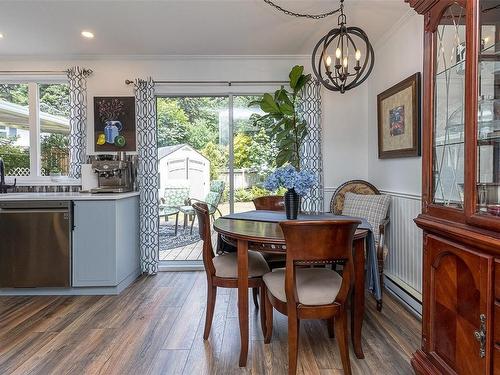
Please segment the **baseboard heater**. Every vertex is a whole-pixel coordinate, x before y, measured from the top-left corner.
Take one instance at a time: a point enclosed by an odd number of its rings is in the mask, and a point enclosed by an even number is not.
[[[405,283],[404,282],[390,275],[384,274],[384,285],[387,291],[393,296],[400,302],[402,303],[404,307],[418,318],[421,319],[422,317],[422,303],[421,294],[415,291],[412,291],[411,288],[405,288],[401,285]]]

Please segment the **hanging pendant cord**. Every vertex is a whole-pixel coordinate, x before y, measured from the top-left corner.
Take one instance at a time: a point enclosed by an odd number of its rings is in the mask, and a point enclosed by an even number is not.
[[[318,19],[322,19],[335,14],[339,12],[342,9],[340,8],[325,13],[312,15],[313,14],[308,14],[298,13],[285,9],[277,4],[270,0],[263,0],[265,3],[273,7],[279,11],[284,13],[287,15],[301,18]],[[341,5],[343,2],[343,0],[341,0]]]

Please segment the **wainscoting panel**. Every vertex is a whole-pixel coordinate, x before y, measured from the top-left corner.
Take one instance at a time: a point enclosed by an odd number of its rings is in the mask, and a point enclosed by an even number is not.
[[[407,303],[412,304],[411,300],[419,305],[422,299],[422,232],[415,224],[413,219],[417,217],[421,210],[421,200],[420,196],[386,191],[382,192],[391,196],[390,217],[390,222],[386,239],[386,243],[389,250],[386,260],[384,273],[389,281],[385,283],[387,287],[401,298],[403,298],[402,294],[406,294],[408,298]],[[325,210],[329,211],[329,204],[335,188],[329,187],[325,189]],[[392,290],[395,287],[401,289],[400,291]]]
[[[421,302],[422,284],[422,232],[415,224],[413,220],[421,211],[421,200],[419,196],[410,195],[391,192],[382,192],[391,196],[390,217],[390,222],[386,239],[387,246],[389,250],[385,265],[385,275],[401,288],[416,299]]]

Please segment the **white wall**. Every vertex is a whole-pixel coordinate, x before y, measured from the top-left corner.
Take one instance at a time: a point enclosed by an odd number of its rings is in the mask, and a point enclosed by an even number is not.
[[[414,300],[421,300],[422,282],[422,234],[413,221],[421,209],[421,157],[386,159],[378,159],[377,95],[415,73],[423,71],[423,17],[411,11],[397,23],[375,47],[375,68],[368,82],[367,109],[368,138],[367,157],[367,168],[368,180],[384,192],[392,195],[390,214],[391,221],[386,239],[389,250],[384,273],[389,279],[385,285],[402,297],[419,314],[421,310]],[[400,287],[406,293],[401,293]],[[407,293],[413,297],[408,298]]]
[[[88,79],[88,152],[93,154],[93,96],[133,95],[132,86],[124,83],[126,79],[145,78],[150,76],[158,80],[287,80],[289,71],[294,64],[303,64],[307,70],[310,65],[310,57],[207,57],[137,58],[112,56],[96,59],[74,60],[49,60],[36,58],[19,60],[0,60],[0,70],[64,70],[71,66],[77,65],[92,69],[94,73]],[[367,164],[366,147],[367,143],[366,126],[366,85],[344,95],[323,90],[324,144],[325,186],[331,188],[350,178],[367,178]],[[182,86],[176,87],[163,85],[156,88],[157,93],[169,94],[184,93],[259,93],[275,88],[265,87],[234,86],[230,88],[218,86]]]
[[[368,82],[368,179],[376,186],[383,190],[421,196],[421,157],[389,159],[378,159],[377,112],[377,95],[406,78],[415,73],[423,71],[423,17],[415,14],[403,19],[388,35],[391,35],[375,46],[375,67],[371,77]]]

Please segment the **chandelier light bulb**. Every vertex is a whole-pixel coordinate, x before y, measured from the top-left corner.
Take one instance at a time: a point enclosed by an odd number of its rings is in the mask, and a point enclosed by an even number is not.
[[[346,69],[348,65],[348,58],[346,57],[344,57],[343,61],[343,65]]]
[[[361,52],[360,50],[356,50],[355,57],[356,60],[359,61],[360,61],[361,57]]]
[[[330,56],[328,55],[326,59],[326,66],[329,67],[331,66],[332,60]]]
[[[341,57],[341,52],[340,48],[337,48],[336,51],[336,58],[340,59]]]

